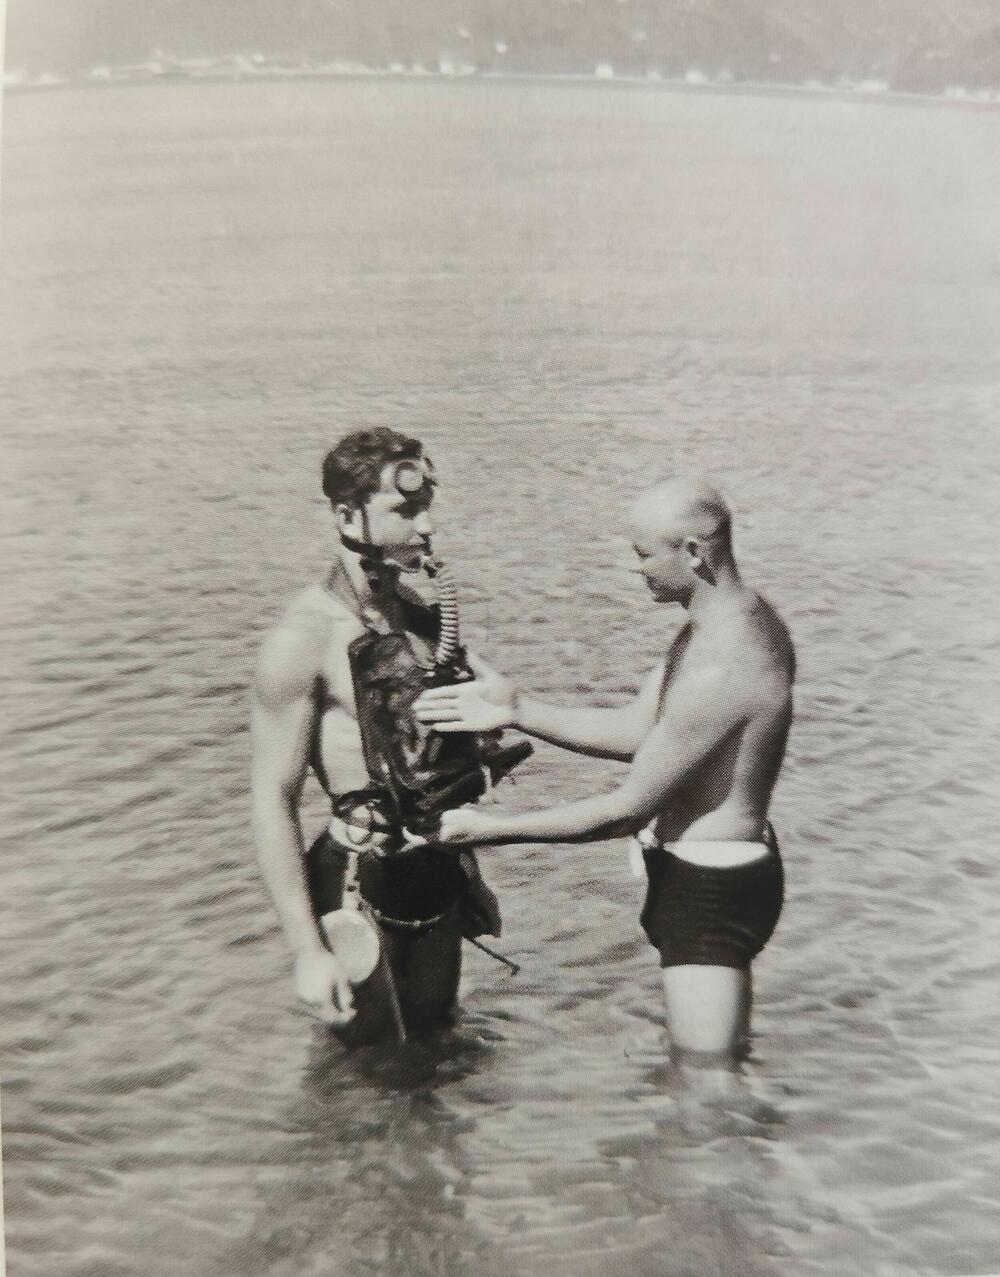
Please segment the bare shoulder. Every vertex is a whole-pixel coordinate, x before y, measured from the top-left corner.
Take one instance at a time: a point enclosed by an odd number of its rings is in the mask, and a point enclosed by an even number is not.
[[[754,594],[746,613],[740,637],[741,663],[745,674],[751,675],[758,697],[769,702],[787,697],[795,677],[795,657],[793,644],[787,625],[772,604],[760,595]]]
[[[754,604],[749,611],[748,621],[757,639],[756,645],[761,655],[767,657],[770,664],[783,672],[790,678],[794,677],[795,656],[793,643],[786,623],[771,603],[758,594],[754,594]]]
[[[255,686],[258,703],[268,708],[278,708],[310,692],[324,665],[325,657],[331,641],[340,628],[347,629],[353,619],[351,613],[319,587],[313,586],[301,591],[291,599],[282,614],[264,637],[259,651]]]
[[[755,593],[748,593],[746,607],[706,633],[700,641],[697,659],[691,662],[691,671],[703,696],[712,693],[725,697],[734,705],[742,705],[749,710],[787,698],[794,676],[794,654],[788,629],[772,605]]]

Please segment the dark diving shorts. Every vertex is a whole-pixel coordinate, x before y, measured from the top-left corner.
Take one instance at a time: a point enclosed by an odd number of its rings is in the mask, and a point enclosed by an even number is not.
[[[783,903],[784,877],[778,845],[769,826],[767,840],[768,854],[749,863],[728,867],[710,867],[693,864],[660,847],[643,848],[649,887],[640,921],[652,945],[659,950],[662,967],[685,965],[710,965],[744,969],[761,952],[777,925]]]
[[[496,899],[480,875],[474,854],[429,846],[420,847],[404,853],[381,856],[362,854],[358,856],[358,884],[361,895],[379,922],[404,929],[415,929],[449,922],[458,927],[464,935],[500,934],[500,917]],[[317,918],[341,907],[349,852],[325,830],[311,847],[306,858],[307,881],[313,909]]]

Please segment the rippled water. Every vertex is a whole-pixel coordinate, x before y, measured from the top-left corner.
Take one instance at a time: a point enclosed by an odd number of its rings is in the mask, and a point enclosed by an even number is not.
[[[544,87],[367,84],[147,88],[9,96],[4,121],[2,654],[8,726],[0,751],[3,901],[2,1057],[8,1257],[12,1277],[230,1274],[649,1274],[656,1277],[960,1274],[1000,1269],[997,996],[1000,950],[996,841],[1000,632],[995,532],[1000,503],[1000,114],[913,106]],[[620,845],[505,849],[487,865],[506,908],[505,950],[525,965],[515,981],[476,951],[467,953],[460,1032],[437,1049],[348,1055],[292,1010],[287,956],[255,871],[247,823],[246,691],[258,631],[325,560],[317,461],[337,434],[362,423],[398,424],[427,438],[443,478],[438,538],[465,582],[465,621],[478,646],[542,694],[614,704],[660,652],[677,618],[654,608],[623,569],[622,504],[635,486],[680,465],[710,468],[735,501],[741,562],[790,620],[801,658],[798,717],[774,812],[787,860],[788,904],[776,938],[756,965],[755,1051],[739,1078],[682,1079],[668,1065],[655,957],[638,932],[639,894]],[[523,805],[608,784],[609,767],[541,747],[511,799]],[[307,824],[319,828],[323,805],[310,793]]]

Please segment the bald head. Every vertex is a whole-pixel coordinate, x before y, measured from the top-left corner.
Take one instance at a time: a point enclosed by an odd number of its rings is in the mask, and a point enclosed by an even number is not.
[[[688,608],[696,594],[723,582],[738,586],[739,576],[732,556],[729,509],[719,492],[705,481],[675,480],[662,483],[640,495],[632,506],[631,521],[634,547],[639,558],[639,571],[657,602],[679,603]]]
[[[657,543],[677,543],[693,538],[706,548],[711,545],[729,551],[731,515],[725,500],[715,487],[702,480],[671,480],[659,484],[639,496],[632,507],[632,523],[645,537]]]

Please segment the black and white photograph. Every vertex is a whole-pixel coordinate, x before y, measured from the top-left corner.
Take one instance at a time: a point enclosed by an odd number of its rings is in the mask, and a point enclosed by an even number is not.
[[[5,1271],[12,1277],[983,1277],[1000,1273],[1000,578],[994,546],[1000,521],[1000,6],[985,0],[6,0],[0,107],[0,831],[0,1105]]]

